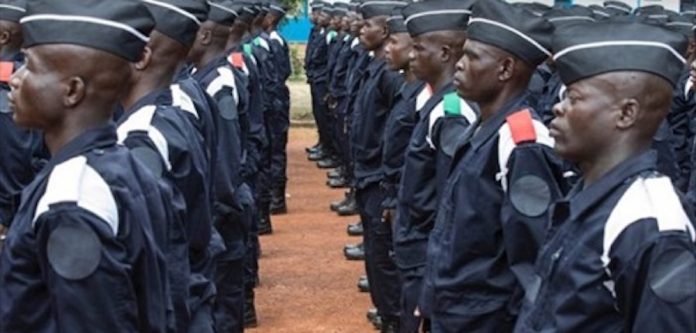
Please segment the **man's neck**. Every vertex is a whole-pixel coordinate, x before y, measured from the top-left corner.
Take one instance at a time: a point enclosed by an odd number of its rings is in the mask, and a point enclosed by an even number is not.
[[[502,87],[497,94],[487,101],[473,101],[478,103],[480,110],[481,122],[484,122],[492,117],[499,112],[500,112],[503,107],[514,99],[519,97],[525,92],[526,88],[521,86],[514,86],[509,84]]]
[[[650,147],[650,142],[639,144],[633,140],[629,143],[622,143],[610,142],[618,140],[609,140],[606,146],[602,147],[598,147],[597,151],[592,154],[591,159],[577,163],[583,177],[583,187],[586,188],[596,182],[620,164],[625,161],[648,151]]]
[[[454,64],[447,66],[445,66],[443,71],[438,75],[428,82],[427,83],[432,87],[433,91],[438,91],[444,87],[448,84],[452,82],[454,76],[455,68]]]

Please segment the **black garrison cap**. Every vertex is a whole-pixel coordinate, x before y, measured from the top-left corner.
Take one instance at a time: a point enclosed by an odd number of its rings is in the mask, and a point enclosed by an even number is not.
[[[462,31],[467,29],[467,25],[471,14],[471,10],[474,0],[433,0],[429,1],[415,2],[405,7],[402,11],[408,31],[413,37],[426,33],[437,31]]]
[[[259,11],[256,9],[254,4],[247,1],[234,1],[230,7],[238,13],[237,20],[245,23],[250,24],[254,21]]]
[[[327,4],[325,1],[319,0],[314,0],[310,5],[310,7],[314,10],[320,10]]]
[[[29,47],[45,44],[71,44],[84,46],[104,51],[121,57],[131,61],[139,60],[143,50],[149,40],[148,37],[155,24],[154,20],[147,8],[143,3],[135,1],[101,1],[79,0],[66,1],[46,0],[34,0],[28,3],[26,15],[20,20],[24,34],[24,46]]]
[[[201,23],[207,19],[208,11],[208,4],[203,0],[142,0],[147,6],[155,20],[156,25],[154,29],[190,48],[193,43]]]
[[[349,9],[349,4],[347,3],[341,2],[337,2],[333,4],[333,9],[332,7],[331,14],[334,16],[344,16],[348,13]]]
[[[26,11],[26,0],[2,0],[0,3],[0,20],[9,21],[18,23],[21,18],[25,15]]]
[[[569,8],[556,8],[546,13],[545,18],[556,27],[567,24],[571,24],[581,22],[595,22],[594,15],[592,10],[586,7],[580,6],[574,6]]]
[[[269,12],[277,16],[281,17],[286,15],[288,9],[286,5],[277,0],[274,0],[270,2],[269,8]]]
[[[683,14],[677,15],[673,14],[669,16],[668,22],[664,24],[665,27],[673,31],[678,32],[682,34],[687,37],[693,37],[694,33],[693,30],[694,26],[693,21],[694,17],[689,14]]]
[[[602,6],[596,5],[591,5],[587,7],[593,12],[593,17],[597,20],[601,20],[609,18],[613,16],[611,12]]]
[[[551,56],[550,45],[553,27],[546,19],[539,17],[528,11],[499,0],[485,0],[474,3],[472,16],[469,21],[468,38],[503,49],[533,66],[537,66]]]
[[[631,6],[623,2],[619,1],[605,1],[604,4],[604,8],[608,11],[613,15],[627,15],[631,14],[632,10]]]
[[[640,23],[608,22],[596,22],[598,23],[570,25],[559,28],[553,36],[554,60],[564,84],[570,84],[579,80],[605,73],[620,71],[637,71],[651,73],[662,77],[673,85],[677,83],[684,70],[684,65],[686,61],[683,56],[687,46],[687,39],[682,35],[661,27]]]
[[[360,10],[364,18],[367,19],[374,17],[381,16],[391,16],[393,9],[403,7],[407,5],[407,3],[402,1],[386,0],[368,0],[363,2]]]
[[[537,16],[541,16],[545,15],[548,11],[552,10],[552,8],[544,4],[543,4],[536,2],[528,3],[524,2],[517,2],[519,3],[514,3],[514,5],[525,9],[531,12]]]
[[[402,13],[402,8],[394,8],[391,15],[387,20],[389,32],[392,33],[407,33],[408,31],[406,27]]]
[[[685,15],[689,15],[696,16],[696,4],[686,3],[682,3],[680,13]]]
[[[227,0],[213,0],[208,2],[209,6],[208,20],[209,20],[222,25],[229,26],[233,24],[240,13],[239,9],[235,9],[232,2]]]

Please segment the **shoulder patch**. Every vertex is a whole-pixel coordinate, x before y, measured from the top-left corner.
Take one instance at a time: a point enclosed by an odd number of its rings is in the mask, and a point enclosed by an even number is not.
[[[118,142],[123,144],[128,137],[129,133],[139,131],[146,133],[157,149],[167,170],[171,170],[172,167],[169,160],[169,146],[167,141],[163,134],[158,129],[151,125],[152,119],[156,110],[156,106],[152,105],[148,105],[136,111],[124,122],[117,128]]]
[[[12,75],[14,71],[14,62],[10,61],[2,61],[4,62],[0,62],[0,82],[5,82],[5,83],[9,82]]]
[[[509,126],[513,141],[516,144],[527,142],[535,142],[537,138],[536,132],[530,112],[527,108],[523,110],[519,111],[512,114],[507,117],[506,121]]]
[[[429,85],[425,85],[424,87],[418,95],[416,99],[416,111],[419,112],[425,105],[432,96],[433,92],[432,91],[432,87]]]
[[[253,53],[253,48],[251,44],[247,43],[245,45],[244,43],[242,47],[244,52],[245,53],[249,55],[252,55]]]
[[[278,42],[282,45],[284,46],[285,45],[285,41],[283,39],[277,31],[274,31],[270,33],[270,38],[277,41]]]
[[[172,96],[172,105],[178,107],[184,111],[193,115],[198,119],[199,117],[198,113],[192,99],[184,92],[179,84],[173,84],[170,88]]]
[[[688,77],[687,79],[684,91],[684,97],[688,99],[694,84]]]
[[[234,98],[236,103],[238,103],[239,99],[238,93],[236,85],[236,80],[233,72],[231,68],[225,67],[221,67],[217,69],[218,75],[208,86],[206,89],[206,91],[211,97],[214,96],[225,87],[228,87],[232,89]]]
[[[675,191],[670,179],[665,176],[649,178],[641,177],[635,180],[626,191],[613,209],[606,222],[604,230],[602,262],[607,270],[609,266],[611,250],[614,243],[624,230],[628,229],[633,223],[646,219],[656,219],[659,232],[674,231],[683,231],[689,233],[692,240],[696,240],[696,236],[688,217],[683,208],[680,200]]]
[[[696,283],[693,282],[696,275],[696,259],[693,252],[677,248],[672,248],[660,252],[652,262],[653,268],[650,273],[649,278],[650,286],[653,292],[662,300],[669,303],[680,303],[689,298],[693,298],[696,294]]]
[[[428,131],[426,138],[426,140],[433,149],[437,148],[434,144],[432,137],[433,130],[438,120],[444,117],[462,117],[466,119],[469,124],[473,124],[477,121],[478,115],[464,99],[460,98],[455,92],[444,95],[443,100],[434,107],[429,116]]]
[[[79,223],[72,223],[68,221],[59,225],[50,233],[47,244],[47,259],[52,269],[60,276],[68,280],[80,280],[86,278],[96,271],[101,260],[102,250],[102,245],[96,233],[92,230],[90,226]]]
[[[243,55],[241,52],[232,52],[228,58],[229,63],[233,66],[242,70],[245,65]]]
[[[37,204],[33,220],[34,225],[42,214],[48,212],[53,204],[62,203],[74,203],[79,207],[88,211],[97,216],[108,225],[115,235],[119,232],[119,216],[118,207],[109,186],[97,171],[87,164],[87,158],[83,156],[78,156],[57,165],[51,171],[45,191]]]

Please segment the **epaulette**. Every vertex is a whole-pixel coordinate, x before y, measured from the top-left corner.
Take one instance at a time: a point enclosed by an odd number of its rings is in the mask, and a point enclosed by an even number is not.
[[[445,112],[445,116],[451,117],[454,116],[459,116],[462,114],[461,109],[461,101],[459,97],[456,92],[452,92],[443,96],[443,107]]]
[[[6,62],[0,62],[0,82],[8,83],[9,82],[14,70],[14,62],[10,61]]]
[[[515,144],[518,144],[526,142],[536,142],[537,136],[530,110],[528,109],[524,109],[507,116],[506,121],[509,126],[512,138]]]
[[[253,48],[251,44],[248,43],[243,45],[243,49],[244,53],[249,54],[247,55],[252,55]]]

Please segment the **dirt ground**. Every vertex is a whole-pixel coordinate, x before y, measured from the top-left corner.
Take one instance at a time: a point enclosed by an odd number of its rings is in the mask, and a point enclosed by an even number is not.
[[[261,280],[261,284],[257,291],[257,310],[259,318],[259,327],[247,331],[254,333],[359,333],[375,331],[366,319],[365,314],[370,305],[369,294],[358,292],[356,284],[358,277],[364,273],[364,262],[346,261],[341,250],[345,244],[359,241],[360,237],[348,237],[345,225],[357,221],[357,217],[339,217],[328,209],[329,203],[341,199],[345,191],[329,189],[325,184],[327,171],[318,169],[315,164],[307,160],[304,148],[316,143],[316,130],[309,128],[294,128],[290,130],[288,173],[288,215],[273,216],[274,234],[262,237]]]

